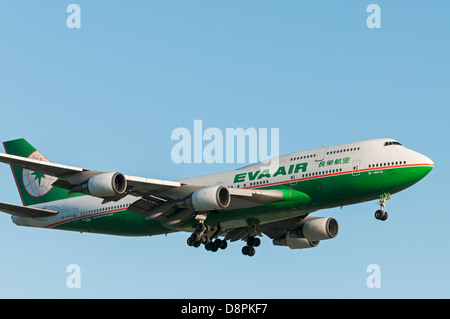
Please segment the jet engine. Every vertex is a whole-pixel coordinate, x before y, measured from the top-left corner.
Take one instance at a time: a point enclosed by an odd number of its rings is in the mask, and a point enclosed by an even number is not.
[[[319,244],[320,240],[324,240],[333,238],[337,236],[339,229],[338,222],[333,218],[312,217],[304,218],[299,228],[286,232],[286,234],[273,240],[273,245],[283,246],[287,246],[292,249],[298,249],[315,247]]]
[[[123,194],[127,188],[127,182],[125,177],[123,174],[115,172],[110,173],[104,173],[96,175],[90,178],[85,182],[81,184],[75,186],[70,189],[70,193],[81,193],[98,197],[110,197],[118,195]]]
[[[200,189],[196,191],[188,198],[183,203],[188,207],[193,207],[197,211],[205,211],[216,210],[225,208],[229,206],[231,200],[231,196],[227,188],[222,186],[214,186]]]
[[[305,238],[299,238],[291,237],[291,232],[287,232],[285,236],[273,239],[273,244],[279,246],[287,246],[292,249],[301,249],[315,247],[321,242],[319,241],[311,241]]]

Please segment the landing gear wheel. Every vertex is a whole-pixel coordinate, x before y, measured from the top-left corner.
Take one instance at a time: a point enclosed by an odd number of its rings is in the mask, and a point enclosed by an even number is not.
[[[197,233],[201,233],[205,231],[206,229],[206,225],[205,227],[204,223],[199,223],[196,225],[195,232]]]
[[[247,245],[242,248],[242,253],[245,255],[250,256],[250,257],[255,255],[256,251],[254,247],[252,246],[247,246]]]
[[[217,251],[220,249],[226,249],[228,245],[227,241],[226,241],[218,238],[213,241],[211,240],[207,243],[205,245],[205,249],[208,251],[216,252]]]
[[[378,210],[375,213],[375,218],[378,220],[384,221],[387,220],[388,216],[388,213],[386,211]]]
[[[226,240],[221,240],[221,242],[220,249],[224,250],[225,249],[228,247],[228,244]]]
[[[218,238],[214,241],[214,246],[217,247],[218,250],[220,248],[222,244],[222,240]]]

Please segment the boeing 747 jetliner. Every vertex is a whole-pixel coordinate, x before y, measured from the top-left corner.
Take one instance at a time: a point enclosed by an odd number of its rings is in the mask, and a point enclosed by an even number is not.
[[[52,163],[23,138],[3,143],[7,154],[0,153],[0,161],[10,165],[23,205],[0,203],[0,210],[12,215],[12,220],[16,225],[126,236],[143,236],[164,234],[181,231],[192,233],[186,241],[189,246],[198,247],[203,244],[208,251],[215,251],[226,248],[228,241],[244,240],[247,244],[241,249],[244,255],[253,256],[263,234],[271,238],[274,245],[285,246],[294,249],[316,247],[320,241],[336,237],[339,229],[336,219],[312,216],[318,210],[375,200],[380,207],[375,213],[375,218],[383,221],[387,219],[386,202],[392,195],[413,185],[426,176],[435,165],[428,157],[403,146],[394,139],[385,138],[350,143],[298,152],[279,157],[277,166],[269,168],[263,163],[257,163],[232,171],[180,180],[172,181],[130,176],[117,172],[105,172]]]

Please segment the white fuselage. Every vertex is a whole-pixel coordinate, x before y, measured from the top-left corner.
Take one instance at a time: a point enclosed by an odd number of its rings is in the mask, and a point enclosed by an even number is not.
[[[288,183],[294,183],[314,178],[322,178],[339,174],[357,174],[365,170],[375,170],[379,167],[395,167],[419,165],[433,165],[432,161],[426,156],[400,145],[393,139],[375,139],[297,152],[282,156],[272,161],[272,166],[261,162],[249,165],[236,170],[180,180],[179,182],[206,186],[221,185],[231,188],[255,188]],[[129,195],[116,202],[103,203],[103,199],[86,195],[35,205],[33,207],[59,211],[57,215],[44,218],[25,218],[12,216],[13,223],[24,226],[51,228],[69,221],[78,221],[82,223],[88,223],[93,219],[103,218],[117,211],[124,210],[140,198]],[[303,165],[301,169],[296,169],[297,165]],[[260,174],[267,170],[266,174]]]

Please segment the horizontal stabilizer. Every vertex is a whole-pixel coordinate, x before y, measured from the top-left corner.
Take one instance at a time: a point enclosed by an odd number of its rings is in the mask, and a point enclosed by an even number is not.
[[[21,206],[10,204],[4,203],[0,203],[0,211],[13,215],[20,217],[25,217],[36,218],[53,216],[59,213],[58,212],[58,211],[49,210],[45,209],[34,208],[25,206]]]

